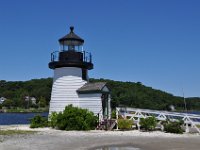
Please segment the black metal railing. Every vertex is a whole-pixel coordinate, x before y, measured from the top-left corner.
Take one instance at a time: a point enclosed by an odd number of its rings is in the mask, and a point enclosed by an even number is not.
[[[83,54],[83,62],[87,62],[92,63],[92,56],[90,52],[82,51],[81,51]]]
[[[83,62],[92,63],[92,56],[90,52],[82,51],[75,51],[77,52],[81,52],[83,55]],[[51,53],[51,62],[59,61],[59,53],[64,51],[55,51]]]
[[[59,57],[59,51],[55,51],[51,53],[51,62],[58,61]]]

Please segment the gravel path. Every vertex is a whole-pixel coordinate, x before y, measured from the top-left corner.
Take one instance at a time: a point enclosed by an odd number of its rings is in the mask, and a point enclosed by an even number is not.
[[[33,129],[38,132],[34,134],[24,135],[4,136],[0,136],[0,150],[84,150],[91,149],[95,147],[103,146],[108,145],[132,145],[143,150],[199,150],[200,144],[200,135],[195,135],[187,134],[181,135],[169,134],[156,131],[157,132],[150,132],[128,131],[84,131],[63,131],[55,130],[47,128],[41,129]],[[33,130],[25,126],[0,126],[1,130],[11,129],[26,130]]]

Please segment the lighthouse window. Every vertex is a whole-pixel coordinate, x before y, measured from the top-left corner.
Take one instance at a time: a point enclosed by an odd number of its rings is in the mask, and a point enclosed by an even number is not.
[[[75,46],[71,45],[69,47],[68,45],[68,50],[75,50]]]

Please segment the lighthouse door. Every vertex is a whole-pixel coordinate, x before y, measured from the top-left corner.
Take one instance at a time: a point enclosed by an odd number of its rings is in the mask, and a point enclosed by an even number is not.
[[[102,96],[102,106],[103,118],[106,119],[108,118],[108,114],[109,110],[108,109],[108,94],[107,93],[103,93]]]

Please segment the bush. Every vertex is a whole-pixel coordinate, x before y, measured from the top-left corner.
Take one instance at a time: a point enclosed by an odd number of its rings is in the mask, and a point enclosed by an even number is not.
[[[49,118],[50,121],[49,124],[51,127],[55,128],[57,123],[57,118],[58,114],[56,112],[52,112]]]
[[[72,105],[68,105],[63,112],[57,113],[59,114],[53,113],[52,114],[50,117],[51,122],[50,123],[51,127],[55,128],[55,127],[61,130],[90,130],[95,129],[95,128],[97,124],[97,117],[91,112],[86,109],[79,108],[77,107],[73,107]]]
[[[111,118],[114,119],[116,119],[116,110],[113,110],[111,114]]]
[[[123,119],[118,119],[118,128],[123,130],[127,130],[132,129],[133,122],[131,121],[133,120]]]
[[[168,121],[170,122],[165,123],[164,126],[164,131],[168,132],[169,133],[173,133],[182,134],[183,133],[183,129],[181,127],[183,123],[184,122],[179,121],[173,122]]]
[[[30,129],[31,128],[36,128],[43,127],[47,127],[48,126],[48,122],[47,118],[45,118],[39,115],[36,115],[35,117],[31,119]]]
[[[151,131],[155,129],[157,122],[156,118],[154,117],[148,117],[146,118],[141,118],[140,122],[141,128],[142,128],[147,131]]]

